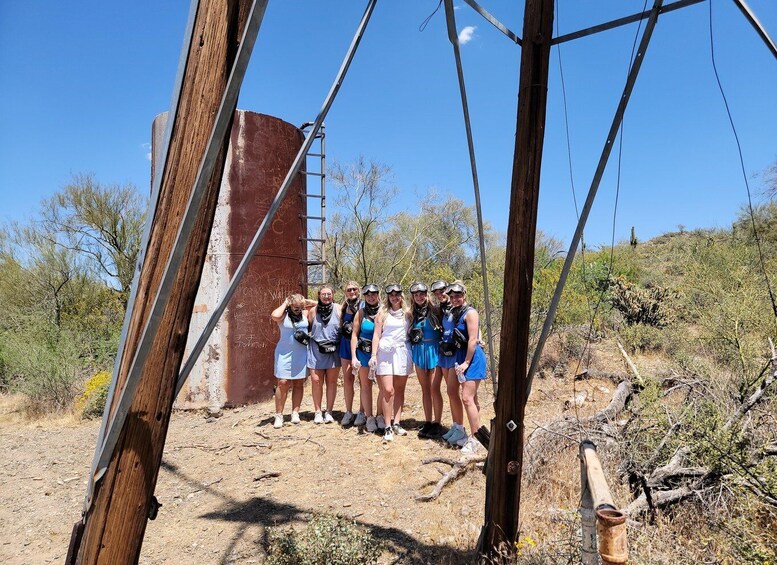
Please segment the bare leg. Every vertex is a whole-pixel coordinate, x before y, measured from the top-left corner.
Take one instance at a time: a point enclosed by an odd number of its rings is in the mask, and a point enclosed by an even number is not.
[[[317,369],[310,369],[311,374],[312,394],[312,398],[315,412],[320,412],[323,394],[323,383],[325,370]]]
[[[466,410],[467,416],[470,426],[470,433],[472,434],[479,429],[480,425],[479,411],[479,404],[477,394],[478,388],[480,384],[480,380],[467,381],[461,385],[461,395],[464,409]]]
[[[286,401],[290,383],[288,379],[278,379],[277,385],[275,393],[275,400],[276,414],[282,414]]]
[[[431,397],[434,417],[433,421],[439,424],[441,421],[443,409],[443,399],[441,391],[442,373],[442,369],[438,367],[431,371],[430,369],[431,377]]]
[[[393,375],[379,375],[377,378],[382,395],[382,406],[384,419],[387,427],[391,425],[393,416],[394,386],[393,379]]]
[[[337,380],[339,372],[339,368],[334,368],[330,369],[327,369],[325,374],[326,386],[326,401],[327,411],[331,412],[334,406],[337,390]]]
[[[445,376],[452,419],[454,423],[463,424],[463,407],[460,395],[460,386],[454,368],[443,369],[443,371]]]
[[[361,407],[364,411],[366,417],[372,417],[373,415],[372,381],[368,377],[369,371],[369,367],[361,367],[359,370],[360,392],[360,399]]]
[[[292,381],[292,411],[299,413],[304,392],[305,379],[297,379]]]
[[[427,423],[432,421],[432,412],[433,408],[432,395],[432,384],[431,379],[433,371],[420,368],[421,367],[416,366],[416,373],[422,392],[422,403],[424,415],[424,419]]]
[[[351,360],[341,358],[341,363],[343,375],[344,389],[344,395],[346,411],[353,412],[354,384],[355,377],[354,376]]]
[[[376,415],[384,415],[384,397],[382,388],[380,382],[381,382],[379,376],[377,379],[378,385],[378,389],[379,389],[377,398],[376,403]],[[385,420],[385,415],[384,418]]]
[[[394,389],[393,412],[393,423],[400,424],[405,397],[405,392],[408,376],[406,375],[394,375],[393,378]]]

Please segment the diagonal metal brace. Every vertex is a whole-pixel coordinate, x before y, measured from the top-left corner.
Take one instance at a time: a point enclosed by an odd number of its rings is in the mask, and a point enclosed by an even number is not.
[[[497,375],[493,352],[493,339],[491,329],[491,312],[484,235],[479,183],[476,162],[473,137],[471,127],[467,97],[455,20],[453,5],[453,0],[445,0],[445,10],[448,36],[453,48],[463,112],[475,198],[479,240],[479,244],[483,282],[488,349],[490,365],[490,369],[495,395],[498,389]]]
[[[474,0],[463,0],[469,5],[490,23],[515,43],[520,46],[522,43],[521,39],[513,32],[505,26],[497,19],[481,6]],[[447,4],[446,9],[447,11]]]
[[[91,507],[96,482],[102,477],[112,456],[142,375],[146,360],[154,341],[161,318],[168,303],[173,284],[178,276],[179,267],[215,165],[216,160],[234,113],[240,89],[267,5],[267,0],[254,0],[236,57],[194,185],[156,296],[128,373],[127,380],[118,400],[113,418],[107,426],[102,443],[98,445],[90,475],[85,504],[85,512]],[[104,420],[109,413],[107,406]]]
[[[376,4],[377,0],[369,0],[368,4],[350,46],[322,107],[303,143],[264,219],[244,255],[226,291],[211,315],[179,374],[176,386],[176,397],[181,389],[219,320],[247,269],[251,260],[257,251],[287,192],[304,162],[306,155],[318,133],[331,106],[343,82]]]
[[[533,377],[537,369],[544,346],[554,321],[556,312],[567,277],[576,253],[580,240],[597,192],[613,146],[622,122],[624,114],[660,12],[663,0],[656,0],[653,7],[634,60],[628,75],[625,87],[613,120],[596,170],[584,205],[579,218],[575,232],[571,241],[559,279],[535,350],[527,376],[526,387],[526,395],[528,399],[531,388]]]

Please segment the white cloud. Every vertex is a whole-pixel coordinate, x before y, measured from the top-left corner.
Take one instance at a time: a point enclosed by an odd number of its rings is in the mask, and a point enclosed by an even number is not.
[[[461,31],[458,36],[458,40],[460,45],[464,45],[469,42],[473,39],[475,30],[476,30],[476,26],[465,26]]]
[[[141,144],[141,146],[146,152],[146,157],[148,161],[151,161],[152,159],[151,147],[151,143],[145,143]]]

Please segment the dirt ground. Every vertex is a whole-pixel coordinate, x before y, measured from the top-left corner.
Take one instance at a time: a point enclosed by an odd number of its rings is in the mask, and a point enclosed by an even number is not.
[[[140,563],[263,563],[269,527],[303,523],[314,511],[345,515],[368,527],[386,546],[381,563],[470,563],[483,519],[485,476],[475,469],[444,489],[438,499],[427,503],[414,500],[418,494],[429,492],[448,466],[421,462],[432,456],[458,457],[458,452],[437,442],[416,438],[423,417],[418,382],[410,377],[403,424],[409,433],[384,446],[380,436],[342,428],[337,424],[313,425],[309,381],[302,407],[302,424],[288,424],[278,431],[272,427],[273,402],[225,410],[221,419],[206,418],[202,413],[176,412],[172,418],[155,495],[162,505],[157,519],[148,523]],[[19,416],[15,399],[0,396],[0,563],[13,564],[63,562],[72,526],[80,517],[86,480],[100,422],[81,422],[71,417],[28,422]],[[611,383],[592,381],[577,383],[551,377],[537,380],[527,410],[527,429],[571,414],[563,411],[563,402],[584,389],[588,394],[580,414],[590,414],[608,403],[613,388]],[[580,493],[575,450],[569,450],[570,464],[552,468],[553,491],[525,488],[524,523],[551,512],[574,513]],[[489,383],[480,389],[484,424],[493,415],[491,388]],[[339,390],[337,408],[342,409],[342,394]],[[451,422],[447,412],[443,421]]]

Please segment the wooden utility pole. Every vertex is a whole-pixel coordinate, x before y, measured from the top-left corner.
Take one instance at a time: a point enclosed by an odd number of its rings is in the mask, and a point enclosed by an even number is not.
[[[525,5],[518,101],[517,128],[512,180],[505,269],[504,300],[499,367],[499,392],[496,403],[496,415],[493,421],[488,455],[485,512],[485,523],[479,544],[479,552],[491,555],[503,542],[512,546],[518,533],[524,430],[524,412],[528,394],[527,387],[528,350],[537,212],[546,109],[548,74],[554,12],[554,0],[526,0]]]
[[[184,352],[192,309],[199,283],[213,220],[231,127],[228,127],[182,263],[145,364],[137,389],[107,470],[96,486],[93,503],[85,518],[83,537],[77,551],[77,563],[137,563],[139,556],[157,478],[174,398],[174,392]],[[198,172],[231,71],[251,6],[250,0],[199,0],[165,168],[144,262],[141,273],[116,385],[116,391],[122,390],[143,330],[156,295]]]

